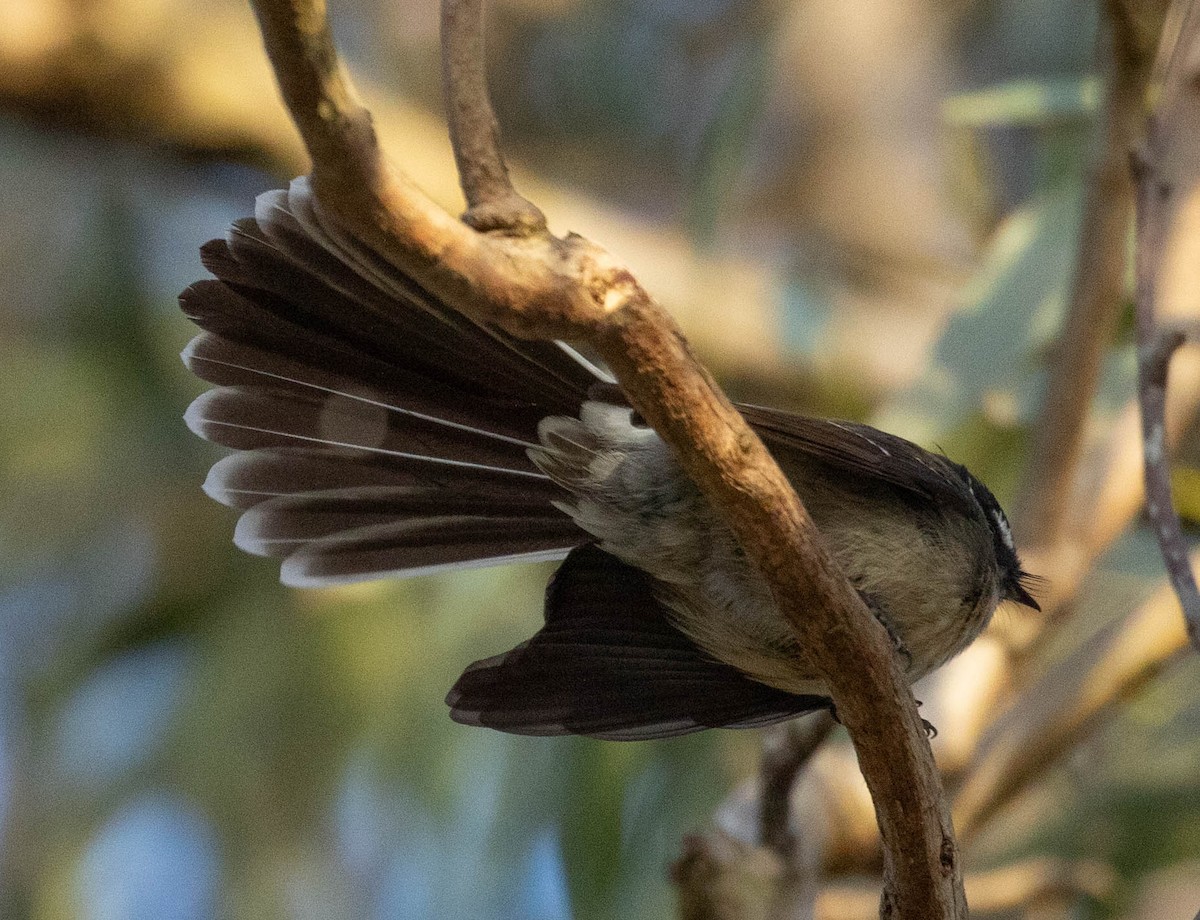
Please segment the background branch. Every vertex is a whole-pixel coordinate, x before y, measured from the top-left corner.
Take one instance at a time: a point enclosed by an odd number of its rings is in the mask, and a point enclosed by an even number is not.
[[[1195,161],[1200,158],[1200,9],[1195,2],[1177,2],[1171,20],[1179,28],[1165,37],[1157,68],[1162,80],[1160,107],[1148,120],[1145,141],[1134,162],[1137,191],[1136,289],[1135,304],[1138,347],[1138,386],[1141,409],[1147,509],[1170,578],[1181,605],[1192,643],[1200,650],[1200,594],[1187,556],[1179,516],[1174,506],[1165,440],[1166,385],[1169,361],[1186,336],[1175,328],[1159,329],[1156,322],[1159,298],[1175,301],[1197,296],[1193,288],[1166,292],[1159,289],[1180,276],[1165,271],[1169,249],[1174,259],[1200,260],[1200,224],[1191,218],[1195,209],[1185,207],[1200,189]]]
[[[1124,302],[1128,224],[1134,199],[1127,158],[1141,131],[1148,61],[1139,52],[1137,37],[1120,0],[1104,3],[1104,25],[1098,38],[1100,70],[1107,72],[1101,147],[1086,184],[1085,208],[1069,305],[1049,369],[1046,393],[1025,471],[1015,523],[1021,544],[1035,547],[1053,545],[1060,537],[1084,444],[1084,436],[1103,361]]]
[[[1031,912],[1050,903],[1063,911],[1049,916],[1065,915],[1066,908],[1082,896],[1100,900],[1108,896],[1115,884],[1115,874],[1111,868],[1098,862],[1035,858],[994,870],[967,874],[966,883],[974,917],[999,916],[1042,916]],[[867,887],[842,884],[825,888],[817,902],[814,920],[859,920],[871,909],[871,893]]]
[[[1023,690],[984,738],[954,797],[955,823],[964,840],[973,836],[999,809],[1061,761],[1062,757],[1114,714],[1116,705],[1126,700],[1162,671],[1187,645],[1171,591],[1165,586],[1127,617],[1103,630]]]
[[[790,826],[790,809],[791,791],[800,772],[828,736],[835,724],[833,718],[825,711],[801,720],[795,720],[764,731],[760,772],[760,838],[763,845],[774,850],[784,858],[790,858],[795,836]]]
[[[779,856],[781,870],[771,910],[771,920],[803,920],[811,916],[820,887],[822,864],[824,860],[824,835],[821,829],[808,825],[803,834],[797,832],[797,823],[792,820],[792,791],[798,777],[833,729],[835,722],[831,714],[823,711],[763,731],[759,799],[761,844]]]
[[[1200,597],[1191,565],[1188,561],[1180,517],[1174,506],[1165,433],[1165,410],[1168,370],[1172,356],[1187,338],[1179,330],[1161,330],[1156,333],[1147,327],[1142,334],[1149,339],[1139,344],[1139,391],[1142,410],[1147,514],[1159,544],[1166,569],[1181,607],[1191,642],[1200,650]],[[1150,316],[1149,300],[1143,302],[1139,293],[1139,310]]]

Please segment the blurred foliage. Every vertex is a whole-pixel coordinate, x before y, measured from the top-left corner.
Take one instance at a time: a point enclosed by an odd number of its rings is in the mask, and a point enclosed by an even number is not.
[[[193,332],[175,308],[173,292],[200,273],[197,245],[243,212],[267,180],[246,173],[162,166],[150,154],[28,132],[10,124],[3,127],[9,178],[58,160],[54,184],[74,197],[73,232],[56,254],[64,281],[50,302],[23,302],[9,289],[2,312],[4,400],[0,402],[0,462],[8,484],[0,529],[6,563],[0,583],[0,669],[4,719],[0,741],[4,858],[0,913],[5,918],[406,917],[600,917],[621,903],[629,916],[662,916],[671,901],[661,875],[682,832],[713,807],[733,779],[719,747],[701,737],[629,747],[576,739],[522,739],[465,729],[446,718],[442,696],[467,662],[520,642],[537,622],[548,567],[529,566],[333,591],[293,593],[278,586],[273,565],[237,554],[230,545],[233,516],[198,492],[206,469],[220,453],[187,433],[179,415],[200,389],[174,357]],[[5,226],[18,231],[27,217],[11,207]]]
[[[756,0],[691,0],[685,3],[656,0],[608,0],[571,6],[563,11],[509,13],[509,57],[492,61],[494,94],[509,138],[547,174],[602,189],[604,195],[635,209],[671,207],[698,242],[710,240],[721,210],[744,167],[762,110],[775,48],[773,34],[785,6]]]
[[[329,591],[291,592],[277,585],[274,565],[232,550],[233,514],[206,500],[198,487],[219,451],[191,437],[179,417],[200,389],[174,358],[193,332],[175,308],[174,293],[200,274],[197,246],[245,212],[271,179],[231,167],[193,164],[95,139],[50,134],[0,121],[0,214],[7,241],[0,253],[0,559],[0,916],[14,920],[272,918],[662,918],[673,912],[665,872],[684,831],[704,823],[726,791],[754,767],[753,734],[715,733],[641,745],[509,737],[451,724],[441,699],[464,665],[523,640],[537,622],[548,568],[528,566]],[[923,372],[872,408],[854,379],[834,383],[877,424],[943,448],[1010,497],[1040,398],[1045,355],[1069,289],[1096,90],[1086,64],[1094,22],[1090,4],[1045,2],[972,4],[959,39],[967,86],[944,105],[947,134],[970,137],[983,197],[997,208],[973,276],[941,326]],[[528,35],[521,79],[500,94],[515,135],[555,170],[602,188],[600,162],[623,147],[606,190],[626,204],[655,184],[679,191],[672,213],[706,246],[752,153],[769,71],[781,65],[770,4],[611,1],[564,5]],[[1052,778],[1055,806],[998,851],[1089,855],[1111,861],[1124,878],[1118,901],[1090,914],[1107,917],[1132,902],[1140,879],[1197,851],[1200,820],[1195,673],[1159,685]],[[1152,541],[1136,533],[1114,550],[1069,637],[1074,641],[1143,596],[1158,571]],[[783,337],[799,356],[826,347],[833,302],[826,287],[797,277],[781,307]],[[1110,355],[1100,419],[1132,393],[1132,348],[1124,338]],[[342,12],[338,28],[365,44],[373,12],[366,6]],[[1184,513],[1200,520],[1200,488],[1191,469],[1176,481]]]
[[[976,129],[1004,125],[1044,126],[1055,121],[1080,121],[1094,114],[1099,103],[1100,83],[1096,77],[1028,79],[1004,83],[981,90],[956,95],[947,99],[943,105],[943,117],[950,126]]]
[[[1181,465],[1172,471],[1172,488],[1174,501],[1181,518],[1186,522],[1194,525],[1200,522],[1200,470],[1193,466]]]

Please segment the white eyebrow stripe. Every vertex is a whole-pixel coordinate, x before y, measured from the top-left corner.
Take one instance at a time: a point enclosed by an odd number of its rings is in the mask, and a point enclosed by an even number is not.
[[[1012,533],[1010,524],[1000,510],[993,509],[991,513],[999,531],[1004,544],[1011,550],[1015,550],[1015,544]]]

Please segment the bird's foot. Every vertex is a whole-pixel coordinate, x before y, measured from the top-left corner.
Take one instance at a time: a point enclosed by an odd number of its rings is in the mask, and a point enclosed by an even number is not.
[[[883,606],[882,602],[876,597],[863,591],[859,591],[860,596],[868,608],[883,627],[887,633],[895,651],[903,660],[906,671],[911,670],[913,663],[913,657],[896,628],[893,625]]]

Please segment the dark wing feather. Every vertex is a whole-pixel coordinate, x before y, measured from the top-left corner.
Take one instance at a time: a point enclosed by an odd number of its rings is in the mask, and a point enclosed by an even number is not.
[[[324,223],[303,179],[287,190],[259,196],[254,218],[237,222],[226,237],[203,246],[202,260],[217,279],[197,282],[181,295],[183,311],[203,329],[183,353],[184,362],[199,376],[218,386],[194,401],[185,418],[200,436],[241,451],[214,466],[204,486],[211,496],[247,512],[237,527],[236,542],[252,552],[282,556],[285,582],[308,585],[428,571],[434,568],[562,557],[586,536],[555,503],[564,495],[527,457],[541,417],[557,412],[575,415],[590,386],[606,376],[571,349],[558,343],[524,342],[472,322],[438,302],[396,268]]]
[[[751,680],[736,669],[706,656],[689,638],[673,626],[654,593],[655,583],[648,575],[589,544],[572,551],[547,590],[545,627],[530,640],[505,654],[477,662],[465,672],[447,697],[454,720],[518,734],[541,735],[577,734],[612,740],[639,740],[674,736],[713,727],[744,728],[769,724],[829,705],[824,697],[794,695]]]
[[[905,439],[860,423],[809,417],[781,410],[738,404],[738,409],[786,471],[789,457],[794,454],[897,487],[925,500],[954,507],[966,515],[977,516],[978,510],[966,489],[963,468],[941,455],[928,451]]]

